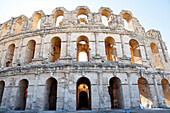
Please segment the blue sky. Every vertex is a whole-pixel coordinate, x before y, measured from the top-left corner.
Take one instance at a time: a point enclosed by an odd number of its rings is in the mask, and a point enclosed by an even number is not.
[[[21,15],[23,14],[30,18],[34,11],[41,10],[42,10],[47,14],[51,14],[53,10],[57,7],[64,7],[68,10],[73,10],[79,5],[85,5],[89,7],[92,13],[93,12],[98,12],[98,10],[101,6],[110,7],[113,11],[113,13],[118,14],[123,9],[130,10],[133,14],[139,21],[141,24],[145,29],[146,32],[150,29],[155,29],[160,31],[162,35],[164,41],[165,41],[168,48],[170,54],[170,20],[169,22],[170,16],[170,0],[0,0],[0,6],[1,4],[0,11],[0,23],[2,23],[8,20],[12,17],[16,17]]]

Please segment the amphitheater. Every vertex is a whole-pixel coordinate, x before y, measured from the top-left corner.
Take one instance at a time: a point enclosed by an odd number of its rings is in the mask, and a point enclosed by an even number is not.
[[[170,61],[167,48],[165,43],[162,39],[161,34],[159,31],[152,29],[146,32],[135,16],[128,10],[123,10],[118,14],[114,14],[110,8],[106,7],[101,7],[98,12],[91,12],[87,6],[78,6],[75,10],[69,11],[63,7],[58,7],[54,9],[50,15],[46,15],[42,10],[36,11],[33,14],[30,18],[23,15],[13,18],[1,24],[0,25],[0,111],[46,111],[50,110],[55,111],[102,111],[112,111],[116,110],[138,108],[153,109],[160,108],[169,109],[170,105],[170,87],[169,83],[170,79]]]

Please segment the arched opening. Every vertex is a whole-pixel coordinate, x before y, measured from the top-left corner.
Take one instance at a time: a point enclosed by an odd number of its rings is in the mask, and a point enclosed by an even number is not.
[[[129,42],[131,55],[131,59],[132,63],[142,64],[142,60],[141,56],[139,43],[135,40],[133,39],[132,38]]]
[[[125,25],[126,30],[127,28],[127,24],[128,26],[128,30],[133,31],[134,31],[134,28],[132,20],[132,16],[130,14],[126,13],[123,14],[123,19],[127,21],[124,21]]]
[[[77,110],[90,110],[91,108],[91,84],[88,78],[84,77],[80,77],[82,78],[78,79],[77,84]]]
[[[87,19],[83,18],[79,18],[79,22],[78,23],[83,25],[87,24],[87,20],[86,22]]]
[[[102,21],[103,25],[108,26],[110,26],[111,23],[110,20],[111,22],[110,17],[110,12],[106,10],[103,10],[101,13],[102,17]]]
[[[153,59],[154,59],[155,67],[158,68],[162,68],[162,65],[160,57],[157,46],[155,45],[157,44],[151,43],[150,45],[152,53]]]
[[[50,58],[49,58],[51,62],[55,62],[56,61],[60,58],[61,54],[61,39],[59,37],[55,37],[51,39],[51,47]]]
[[[1,37],[2,36],[6,35],[7,31],[7,24],[5,24],[2,29],[1,33]]]
[[[108,62],[109,61],[117,61],[117,54],[116,50],[115,41],[112,37],[107,37],[105,40],[105,47],[106,49],[105,50]]]
[[[4,81],[0,81],[0,105],[1,105],[3,94],[5,86],[5,82]]]
[[[20,33],[21,32],[22,22],[22,18],[19,18],[16,23],[15,26],[15,34]]]
[[[57,95],[57,80],[54,78],[50,78],[46,81],[46,85],[45,96],[44,94],[45,98],[45,101],[44,110],[56,110]]]
[[[78,57],[79,61],[88,61],[87,54],[86,52],[80,52],[79,55],[79,59]]]
[[[63,20],[64,12],[61,10],[59,10],[55,12],[54,21],[54,26],[59,27],[63,26]]]
[[[78,24],[87,24],[88,22],[88,11],[85,9],[79,9],[77,13],[77,16]]]
[[[114,109],[123,109],[124,108],[123,99],[122,85],[120,79],[116,77],[112,77],[114,78],[111,78],[109,82],[110,83],[109,86],[110,84],[109,88],[109,92],[111,100],[111,108]]]
[[[31,63],[33,58],[34,58],[35,49],[36,43],[34,40],[30,40],[27,45],[26,51],[25,62],[26,63]]]
[[[151,108],[153,104],[151,99],[151,95],[149,90],[149,86],[147,80],[144,78],[142,77],[138,79],[138,86],[139,90],[140,102],[142,105],[143,106],[146,108]]]
[[[32,29],[40,29],[41,19],[41,14],[37,13],[38,14],[35,14],[33,18]]]
[[[6,57],[6,67],[11,67],[12,65],[13,58],[14,54],[15,46],[16,45],[13,44],[9,45],[6,55],[5,59]]]
[[[165,99],[165,100],[167,107],[170,107],[170,86],[167,80],[164,78],[164,80],[163,78],[161,82],[164,95]]]
[[[15,106],[15,110],[25,110],[27,97],[28,95],[27,96],[28,92],[28,80],[24,79],[20,81],[19,84],[17,94]]]
[[[80,36],[79,38],[78,36],[77,43],[77,61],[89,61],[89,42],[88,38],[84,36]]]

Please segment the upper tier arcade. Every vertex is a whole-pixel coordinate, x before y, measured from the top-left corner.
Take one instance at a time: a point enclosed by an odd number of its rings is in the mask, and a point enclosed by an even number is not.
[[[154,70],[157,69],[169,70],[169,57],[167,52],[167,48],[165,44],[162,39],[160,32],[152,29],[146,32],[139,22],[137,18],[133,16],[131,12],[126,10],[122,10],[118,15],[113,13],[111,9],[107,7],[101,7],[97,13],[92,13],[87,6],[78,6],[75,10],[71,11],[66,10],[64,7],[58,7],[54,9],[50,15],[46,15],[42,10],[36,11],[33,13],[32,17],[29,18],[23,15],[13,18],[6,22],[0,25],[0,60],[1,58],[0,64],[1,68],[20,66],[28,64],[38,64],[54,62],[62,63],[70,61],[80,61],[99,62],[116,61],[119,63],[128,63],[139,66],[141,68]],[[85,60],[81,59],[85,54]]]

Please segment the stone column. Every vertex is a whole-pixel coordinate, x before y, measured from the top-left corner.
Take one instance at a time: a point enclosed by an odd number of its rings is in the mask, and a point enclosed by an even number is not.
[[[95,48],[95,42],[93,41],[89,41],[89,59],[91,59],[96,56],[95,53],[96,55]]]
[[[70,53],[69,51],[70,56],[74,59],[72,60],[76,61],[77,59],[77,42],[73,33],[72,34],[71,33],[69,37],[70,39],[70,43],[72,44],[69,44],[69,49]]]
[[[6,106],[5,110],[8,110],[10,102],[10,99],[12,91],[12,84],[11,82],[7,88],[7,95],[6,102]],[[6,87],[5,86],[5,88],[6,88]],[[13,109],[14,109],[14,108],[13,107]]]
[[[1,46],[0,59],[0,68],[2,65],[1,61],[2,62],[3,51],[5,43],[4,42]]]
[[[125,41],[129,39],[129,37],[125,35],[121,35],[122,49],[123,56],[125,56],[131,58],[130,47],[129,46],[129,42]]]
[[[67,71],[65,74],[65,81],[64,94],[64,110],[68,111],[66,110],[70,109],[68,107],[68,81],[69,73]]]
[[[95,56],[98,56],[99,55],[98,51],[98,47],[97,49],[98,45],[98,41],[96,35],[99,33],[95,32],[94,31],[95,43]]]
[[[161,39],[160,38],[162,37],[159,37],[158,40],[159,40],[162,51],[165,61],[166,62],[168,62],[167,57],[165,53],[165,51],[164,47],[162,43],[163,43]]]
[[[160,93],[157,82],[155,75],[153,75],[153,80],[155,88],[157,98],[158,104],[157,102],[159,108],[160,107],[165,107],[167,105],[163,105],[165,104],[162,102],[161,102],[160,98],[160,94],[159,91]]]
[[[128,81],[129,91],[130,98],[131,108],[134,108],[135,107],[134,102],[135,104],[134,99],[134,95],[132,87],[131,77],[131,73],[129,72],[127,72],[127,77]]]
[[[144,45],[140,46],[140,50],[141,56],[143,61],[146,61],[146,55],[144,46],[142,46]]]
[[[70,32],[67,32],[67,36],[66,34],[67,39],[66,52],[66,56],[70,56],[70,37],[71,39],[70,34],[71,36]]]
[[[35,110],[35,107],[37,95],[37,87],[39,75],[37,72],[35,75],[35,81],[34,88],[33,92],[34,90],[33,95],[32,108],[32,110]]]
[[[99,71],[98,74],[98,82],[99,86],[98,84],[99,92],[98,90],[99,96],[99,102],[100,110],[104,110],[104,106],[103,93],[103,79],[102,81],[103,77],[102,71]]]
[[[43,59],[43,55],[44,45],[44,39],[46,35],[45,33],[44,35],[42,35],[41,45],[40,54],[40,59]]]
[[[4,47],[2,56],[1,61],[1,68],[7,67],[6,66],[6,60],[7,48]]]
[[[122,51],[121,44],[120,42],[116,42],[116,49],[117,57],[123,57]]]
[[[22,39],[21,37],[19,46],[18,50],[17,59],[15,60],[19,61],[19,59],[21,55],[20,56],[22,44],[23,42],[23,37]],[[18,63],[18,62],[17,61],[17,63]]]

